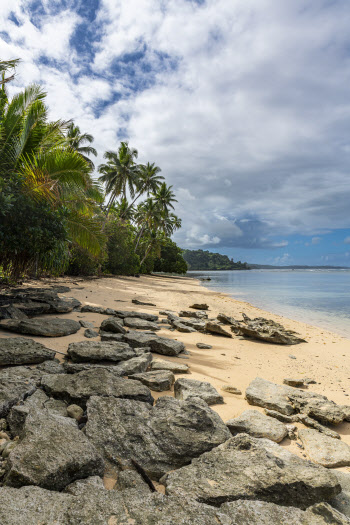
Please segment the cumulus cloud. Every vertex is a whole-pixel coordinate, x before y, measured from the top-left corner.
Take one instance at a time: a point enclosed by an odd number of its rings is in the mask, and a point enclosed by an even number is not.
[[[141,160],[155,161],[177,194],[179,202],[176,209],[183,220],[183,227],[175,238],[184,247],[231,247],[277,249],[287,245],[286,236],[290,234],[309,235],[314,246],[326,230],[350,227],[348,208],[350,189],[348,170],[350,155],[350,111],[348,101],[348,87],[350,83],[350,64],[348,60],[350,11],[345,0],[325,1],[303,5],[293,0],[278,2],[271,0],[208,0],[201,2],[184,0],[155,2],[151,0],[100,0],[92,14],[79,2],[45,0],[40,11],[32,0],[4,0],[0,6],[0,54],[3,59],[21,57],[23,61],[14,90],[34,81],[42,83],[49,93],[49,102],[53,118],[74,118],[81,128],[94,134],[98,150],[116,149],[120,138],[127,138],[139,151]]]

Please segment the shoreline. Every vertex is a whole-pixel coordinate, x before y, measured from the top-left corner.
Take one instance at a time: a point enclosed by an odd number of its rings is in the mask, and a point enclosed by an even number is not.
[[[188,307],[195,302],[206,302],[209,306],[209,317],[215,317],[221,312],[240,320],[244,311],[249,317],[263,316],[272,319],[297,332],[308,342],[291,346],[276,345],[235,336],[229,338],[196,332],[184,333],[169,330],[164,324],[160,323],[161,330],[157,334],[183,342],[190,354],[183,359],[166,356],[165,360],[181,362],[190,366],[188,377],[211,383],[224,398],[224,404],[211,406],[225,421],[235,417],[248,409],[264,410],[249,405],[244,397],[246,388],[253,379],[260,377],[281,384],[286,377],[306,377],[314,379],[317,383],[309,387],[309,391],[324,395],[338,404],[350,404],[348,393],[350,389],[350,367],[349,340],[326,330],[265,311],[246,302],[234,299],[227,294],[208,289],[196,278],[176,278],[153,275],[137,277],[103,277],[92,280],[79,277],[48,279],[27,283],[23,285],[43,287],[61,284],[71,287],[70,293],[60,295],[73,296],[84,304],[158,314],[162,309],[177,312]],[[56,338],[31,337],[35,340],[54,350],[65,353],[69,343],[86,340],[81,330],[75,334],[66,337]],[[106,315],[87,312],[72,312],[59,317],[90,321],[97,329]],[[350,445],[350,423],[343,423],[335,428],[344,442]],[[299,456],[303,453],[292,440],[285,439],[282,445]],[[220,389],[225,385],[231,385],[241,390],[242,395],[230,394]],[[173,395],[173,391],[151,392],[155,399],[165,395]],[[132,299],[153,303],[157,306],[142,306],[133,304]],[[212,349],[203,350],[196,347],[196,343],[212,344]],[[0,330],[0,338],[18,335]],[[155,360],[164,357],[153,354]],[[61,361],[63,356],[56,354]]]
[[[288,320],[305,324],[323,331],[327,331],[334,334],[349,340],[350,342],[350,326],[349,330],[341,328],[341,321],[338,328],[333,322],[328,323],[329,318],[326,313],[318,312],[319,317],[325,316],[324,320],[313,319],[309,312],[311,311],[301,308],[286,307],[282,304],[277,303],[264,306],[264,305],[259,306],[248,300],[241,299],[233,293],[226,291],[220,291],[207,285],[205,280],[202,281],[199,277],[190,277],[198,280],[203,287],[210,291],[215,291],[218,293],[226,294],[230,298],[240,303],[246,304],[250,307],[257,309],[268,315],[275,315]],[[279,309],[285,310],[280,314],[274,311]],[[305,312],[305,323],[301,318]],[[327,326],[329,324],[332,326]]]

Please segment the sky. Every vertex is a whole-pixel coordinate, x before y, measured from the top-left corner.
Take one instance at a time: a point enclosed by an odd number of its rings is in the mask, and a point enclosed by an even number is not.
[[[237,260],[268,264],[350,265],[350,0],[282,0],[5,0],[0,1],[0,59],[21,58],[16,79],[10,86],[11,94],[31,83],[40,83],[46,89],[51,119],[73,119],[83,131],[93,134],[99,155],[96,164],[103,162],[103,151],[117,149],[121,139],[138,149],[140,162],[155,162],[177,195],[176,213],[182,218],[183,226],[174,238],[181,247],[221,252]]]

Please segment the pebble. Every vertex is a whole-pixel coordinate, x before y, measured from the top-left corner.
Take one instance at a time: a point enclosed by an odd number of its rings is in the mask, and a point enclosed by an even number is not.
[[[243,393],[239,389],[233,386],[229,385],[223,385],[220,389],[226,392],[238,395],[240,395]]]
[[[297,359],[296,356],[295,356],[291,354],[290,354],[287,356],[291,359]]]

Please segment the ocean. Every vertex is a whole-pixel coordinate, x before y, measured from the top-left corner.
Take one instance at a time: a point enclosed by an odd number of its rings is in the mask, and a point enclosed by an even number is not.
[[[191,271],[187,274],[192,277],[210,277],[212,281],[204,281],[203,285],[210,289],[226,293],[236,299],[248,302],[262,309],[335,332],[350,339],[350,270],[282,270],[220,271]]]

